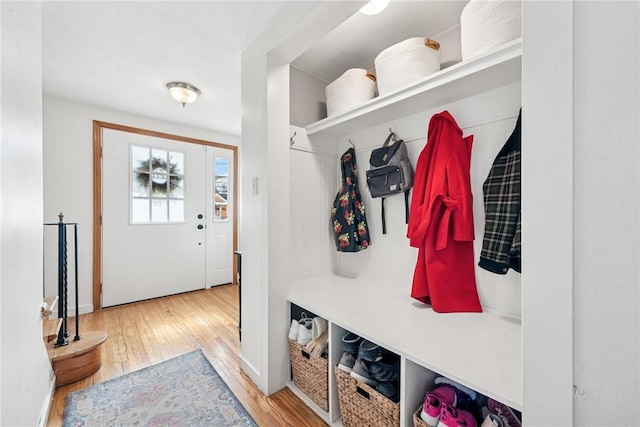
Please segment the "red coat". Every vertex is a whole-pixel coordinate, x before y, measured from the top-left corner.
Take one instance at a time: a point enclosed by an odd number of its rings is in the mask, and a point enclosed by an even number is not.
[[[482,312],[476,288],[473,242],[474,238],[473,207],[469,172],[473,136],[462,137],[463,132],[447,110],[433,116],[430,121],[426,146],[419,156],[416,167],[407,234],[411,246],[419,248],[418,258],[414,273],[411,296],[419,301],[430,304],[436,312]]]

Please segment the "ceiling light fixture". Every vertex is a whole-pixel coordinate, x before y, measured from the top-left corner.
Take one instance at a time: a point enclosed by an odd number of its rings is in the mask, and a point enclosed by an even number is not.
[[[379,13],[383,11],[389,4],[390,0],[372,0],[360,9],[360,12],[366,15],[374,15]]]
[[[198,97],[201,93],[199,89],[189,84],[182,82],[171,82],[166,84],[167,88],[174,99],[182,104],[184,108],[187,103],[191,103],[195,102]]]

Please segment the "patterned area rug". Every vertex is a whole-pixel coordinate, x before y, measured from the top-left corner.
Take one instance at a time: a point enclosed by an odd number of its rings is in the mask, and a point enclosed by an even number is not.
[[[63,427],[80,426],[254,426],[258,426],[208,361],[200,349],[186,354],[67,395]]]

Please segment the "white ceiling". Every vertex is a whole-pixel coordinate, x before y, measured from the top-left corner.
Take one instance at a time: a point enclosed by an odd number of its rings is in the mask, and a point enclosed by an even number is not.
[[[43,93],[138,115],[226,133],[239,135],[241,127],[240,66],[241,53],[272,21],[290,1],[175,1],[70,1],[42,2]],[[465,1],[393,1],[384,12],[375,16],[355,15],[294,62],[295,66],[330,82],[350,67],[370,68],[377,53],[395,43],[412,36],[432,36],[456,25]],[[166,83],[175,80],[187,82],[199,88],[203,92],[198,101],[184,108],[170,97],[165,87]]]
[[[238,135],[241,127],[240,86],[240,65],[241,53],[262,31],[276,14],[284,2],[244,1],[201,1],[197,2],[159,1],[109,1],[103,2],[85,1],[57,2],[42,3],[43,27],[43,93],[153,118]],[[185,107],[171,98],[165,86],[167,82],[178,80],[186,82],[199,88],[202,94],[198,101]]]
[[[460,24],[460,12],[469,0],[422,0],[396,1],[392,0],[387,8],[380,14],[371,16],[357,13],[350,18],[316,44],[293,62],[296,67],[318,77],[328,83],[332,82],[348,69],[355,68],[373,69],[375,57],[384,49],[412,37],[433,37]]]

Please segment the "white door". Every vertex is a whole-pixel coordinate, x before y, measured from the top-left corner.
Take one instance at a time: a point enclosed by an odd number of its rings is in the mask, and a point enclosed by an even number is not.
[[[221,241],[229,246],[221,249],[209,241],[216,236],[213,220],[213,173],[212,159],[216,150],[229,151],[206,146],[128,132],[103,129],[103,156],[102,269],[102,306],[105,307],[204,288],[208,285],[221,284],[212,281],[211,273],[226,265],[226,260],[216,260],[216,252],[233,254],[232,240]]]

